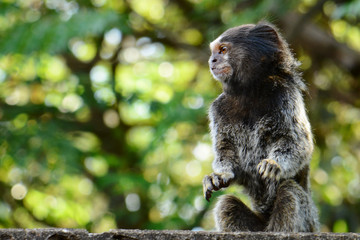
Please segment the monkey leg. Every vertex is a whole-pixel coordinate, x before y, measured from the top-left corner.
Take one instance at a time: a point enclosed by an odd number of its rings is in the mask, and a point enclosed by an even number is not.
[[[265,231],[284,232],[313,232],[318,231],[317,211],[311,198],[310,193],[305,192],[301,186],[293,180],[286,180],[280,184],[277,192],[277,196],[274,203],[274,206],[267,225]]]
[[[223,231],[229,232],[240,231],[264,231],[265,227],[265,223],[263,219],[251,210],[240,200],[234,196],[228,195],[220,197],[217,203],[215,209],[215,220],[218,230]]]

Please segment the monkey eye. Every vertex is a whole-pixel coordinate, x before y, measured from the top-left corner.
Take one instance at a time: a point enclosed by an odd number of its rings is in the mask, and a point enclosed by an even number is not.
[[[219,54],[225,54],[227,52],[228,48],[225,46],[220,46],[219,49]]]

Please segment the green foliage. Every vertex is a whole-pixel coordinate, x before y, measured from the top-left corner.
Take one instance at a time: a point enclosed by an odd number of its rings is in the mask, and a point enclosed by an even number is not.
[[[0,42],[1,50],[0,54],[18,53],[23,54],[30,54],[36,52],[44,52],[52,54],[58,53],[62,51],[65,52],[70,39],[76,37],[80,37],[81,38],[100,35],[113,26],[124,25],[124,19],[121,19],[121,16],[112,11],[105,11],[83,10],[78,12],[68,20],[62,20],[58,15],[50,14],[41,18],[41,21],[37,21],[29,23],[20,22],[3,33],[7,37],[3,37]]]
[[[285,1],[145,0],[93,0],[89,1],[47,0],[8,0],[0,2],[0,193],[0,227],[60,227],[85,228],[94,232],[106,231],[112,228],[191,229],[200,227],[207,230],[215,228],[210,211],[215,201],[208,203],[202,198],[201,179],[211,171],[212,152],[207,119],[207,109],[210,103],[222,90],[210,75],[207,67],[208,43],[226,28],[241,24],[265,19],[278,23],[282,17],[293,11],[304,16],[316,5],[316,1]],[[319,207],[323,231],[359,231],[359,201],[360,195],[359,160],[360,120],[359,77],[328,60],[314,58],[300,47],[294,51],[303,64],[304,76],[309,83],[308,108],[316,139],[316,147],[312,163],[312,182],[314,198]],[[327,1],[312,21],[328,28],[336,40],[349,45],[355,54],[360,50],[358,16],[358,1],[352,1],[340,4],[335,1]],[[234,186],[225,191],[238,194],[240,188]],[[240,193],[243,200],[247,196]]]

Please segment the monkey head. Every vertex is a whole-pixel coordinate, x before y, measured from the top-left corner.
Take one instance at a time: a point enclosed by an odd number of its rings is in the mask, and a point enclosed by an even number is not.
[[[273,75],[275,71],[277,71],[285,66],[283,63],[287,61],[286,58],[293,58],[286,44],[273,25],[265,22],[255,24],[248,24],[228,29],[210,44],[211,56],[209,60],[209,64],[210,70],[214,78],[222,83],[224,90],[236,90],[233,88],[242,88],[245,90],[246,86],[254,86],[254,84],[258,84],[260,79],[265,79],[269,76]]]

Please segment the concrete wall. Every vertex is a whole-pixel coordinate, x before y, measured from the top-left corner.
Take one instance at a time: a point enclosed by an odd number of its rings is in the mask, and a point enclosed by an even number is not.
[[[200,231],[196,232],[192,231],[168,230],[161,231],[149,230],[126,230],[122,229],[101,233],[90,233],[85,230],[79,229],[66,229],[50,228],[48,229],[0,229],[0,240],[84,240],[109,240],[113,239],[122,240],[132,240],[136,239],[141,240],[233,240],[237,239],[246,240],[295,240],[311,240],[315,239],[320,240],[333,240],[337,239],[341,240],[354,239],[360,239],[360,234],[354,233],[273,233],[256,232],[254,233],[246,232],[230,233],[210,232]]]

